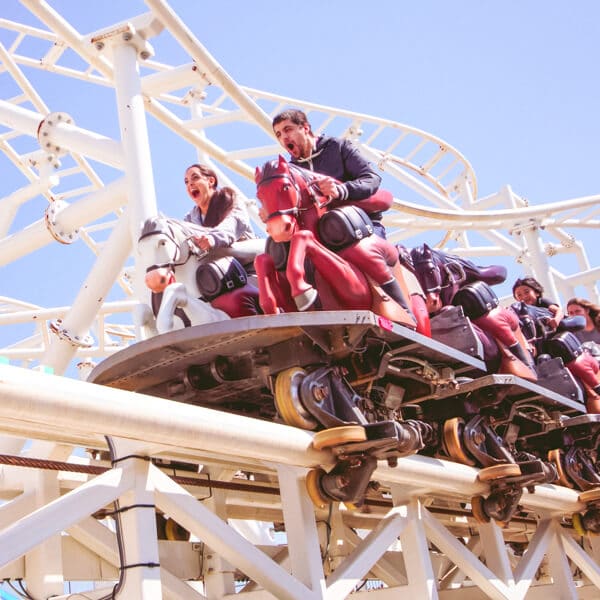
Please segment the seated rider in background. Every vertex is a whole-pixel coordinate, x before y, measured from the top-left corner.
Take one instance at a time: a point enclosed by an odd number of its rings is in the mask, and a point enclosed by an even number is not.
[[[251,227],[249,216],[246,209],[237,198],[235,190],[228,187],[219,188],[217,175],[214,170],[203,164],[193,164],[186,169],[184,180],[187,192],[194,205],[184,218],[189,237],[201,250],[208,252],[222,248],[227,248],[240,241],[253,240],[257,237]],[[232,317],[259,313],[257,291],[253,286],[247,286],[247,273],[242,265],[235,259],[235,255],[218,257],[213,252],[203,264],[208,266],[221,261],[215,276],[211,270],[203,269],[200,276],[201,265],[196,272],[196,283],[206,300],[210,301],[214,308],[219,308]],[[148,288],[156,294],[160,294],[171,284],[176,282],[174,269],[167,267],[150,269],[146,275],[145,281]],[[224,279],[235,276],[236,280],[235,291],[228,295],[219,293],[218,299],[219,268],[228,269]],[[215,288],[215,297],[209,297],[207,290]],[[254,260],[254,255],[250,252],[250,259]]]
[[[322,135],[318,137],[315,136],[305,113],[297,109],[288,109],[275,116],[272,123],[275,134],[279,142],[291,154],[291,163],[323,175],[319,180],[319,188],[322,194],[331,198],[337,205],[352,201],[362,200],[373,196],[379,189],[381,179],[372,166],[360,153],[350,140]],[[381,222],[382,212],[369,212],[375,234],[385,239],[385,230]]]
[[[544,292],[543,286],[534,277],[526,277],[521,279],[517,279],[512,288],[514,299],[527,305],[548,309],[552,316],[551,318],[545,321],[545,325],[553,330],[557,329],[558,325],[564,316],[564,313],[557,303],[542,296]]]
[[[546,354],[562,358],[564,365],[584,386],[586,397],[586,405],[588,412],[600,413],[600,380],[598,363],[591,354],[583,349],[579,340],[576,336],[577,332],[561,331],[560,323],[565,315],[558,304],[542,296],[544,291],[542,286],[534,277],[527,277],[522,279],[517,279],[513,287],[513,295],[520,302],[529,306],[541,309],[537,320],[542,322],[543,328],[551,328],[536,339],[530,340],[536,353],[541,356]],[[546,319],[544,312],[551,316]]]
[[[192,240],[203,250],[208,251],[214,248],[226,247],[237,241],[256,238],[251,226],[249,216],[245,208],[236,197],[236,193],[232,188],[226,187],[219,188],[217,174],[206,165],[194,164],[186,168],[184,181],[188,195],[194,203],[194,207],[185,215],[184,221],[210,229],[200,231]]]
[[[600,306],[599,306],[584,298],[573,297],[567,301],[567,312],[569,316],[584,316],[586,323],[584,329],[574,332],[575,334],[582,343],[594,343],[600,345]]]

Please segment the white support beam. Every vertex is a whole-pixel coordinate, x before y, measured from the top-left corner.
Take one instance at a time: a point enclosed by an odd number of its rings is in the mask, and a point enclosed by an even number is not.
[[[334,571],[327,579],[327,592],[325,598],[331,600],[347,597],[368,573],[386,551],[402,534],[408,524],[398,509],[392,509],[377,526]]]
[[[494,521],[484,524],[478,526],[483,553],[486,564],[507,586],[514,586],[514,578],[507,552],[506,551],[506,544],[503,537],[502,530]]]
[[[157,469],[152,467],[152,476],[157,495],[157,505],[166,513],[170,515],[179,523],[203,541],[231,563],[279,599],[284,600],[307,600],[321,598],[321,595],[310,590],[298,580],[291,576],[272,560],[238,534],[224,522],[203,506],[192,496]]]
[[[554,593],[555,597],[567,600],[577,600],[579,596],[576,587],[568,558],[564,550],[562,539],[563,537],[560,525],[555,521],[552,524],[554,535],[547,552],[548,564],[548,571],[553,581]]]
[[[123,151],[120,143],[107,137],[78,127],[64,121],[53,122],[52,127],[48,127],[45,131],[48,135],[39,141],[42,148],[52,153],[69,151],[78,153],[100,162],[119,169],[123,167]],[[13,104],[4,100],[0,100],[0,124],[37,139],[38,131],[46,116]]]
[[[25,556],[25,572],[27,576],[27,589],[33,596],[46,598],[60,594],[64,591],[63,562],[60,531],[56,529],[54,535],[49,536],[29,550]],[[39,511],[43,512],[46,506],[59,497],[59,489],[56,472],[40,470],[30,474],[26,486],[26,491],[34,491],[37,506]]]
[[[286,466],[279,466],[277,470],[279,479],[291,569],[295,577],[310,589],[321,597],[325,589],[325,581],[321,557],[317,527],[314,516],[314,508],[306,490],[305,477],[305,470]]]
[[[515,587],[510,587],[505,584],[489,569],[474,556],[453,536],[423,508],[422,516],[427,533],[427,537],[431,541],[471,579],[475,585],[479,587],[486,596],[495,600],[508,600],[513,597]]]
[[[126,204],[126,178],[121,178],[95,192],[91,193],[84,198],[63,208],[56,217],[57,226],[65,231],[74,231],[85,224],[108,214]],[[46,221],[42,218],[23,229],[11,235],[0,240],[0,266],[3,266],[47,245],[56,241],[49,231]]]
[[[150,472],[151,464],[141,445],[113,438],[110,442],[112,461],[131,471],[131,486],[118,498],[116,519],[120,534],[122,551],[120,568],[121,574],[117,597],[124,600],[162,600],[161,569],[159,560],[153,482]]]
[[[413,500],[408,505],[397,507],[404,516],[407,524],[400,533],[400,537],[410,593],[416,597],[431,600],[437,600],[438,594],[435,577],[433,571],[423,521],[423,513],[425,509],[418,500]],[[393,488],[393,496],[397,496],[397,489]]]
[[[600,567],[597,562],[595,562],[594,557],[590,557],[577,543],[574,539],[563,534],[561,538],[562,545],[567,555],[582,571],[590,580],[595,587],[600,589]]]
[[[21,556],[51,536],[67,528],[107,504],[113,501],[127,489],[132,484],[130,470],[122,469],[112,469],[21,519],[12,524],[0,533],[0,567]]]
[[[269,135],[274,137],[270,118],[250,97],[221,66],[171,8],[162,0],[145,0],[146,3],[174,37],[196,62],[201,69],[206,72],[206,77],[210,83],[219,85],[252,119],[260,127]]]
[[[117,226],[113,230],[103,249],[73,302],[71,309],[67,312],[60,326],[57,336],[53,341],[41,360],[41,364],[51,367],[56,374],[63,374],[67,369],[71,361],[80,347],[93,344],[89,333],[91,327],[111,289],[113,284],[131,252],[131,240],[129,220],[127,211],[121,218]],[[86,345],[85,339],[89,340]]]
[[[554,533],[549,519],[545,519],[539,522],[535,533],[528,546],[527,551],[520,560],[518,565],[514,572],[514,578],[519,598],[524,598],[534,579],[537,571],[552,539]]]

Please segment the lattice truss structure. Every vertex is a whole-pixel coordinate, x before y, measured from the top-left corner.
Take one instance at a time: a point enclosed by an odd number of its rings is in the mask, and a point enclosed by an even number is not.
[[[563,517],[584,509],[573,490],[545,485],[524,496],[522,515],[505,527],[474,522],[469,509],[470,498],[485,491],[475,469],[418,456],[402,460],[399,468],[379,468],[376,479],[389,488],[388,502],[359,511],[337,506],[316,513],[303,486],[306,468],[331,463],[329,454],[311,449],[309,432],[163,401],[0,364],[2,456],[20,456],[28,438],[27,460],[2,468],[0,518],[0,577],[25,578],[32,597],[63,597],[65,581],[102,581],[105,589],[85,592],[89,598],[111,597],[113,581],[121,598],[219,598],[242,594],[252,598],[340,598],[370,593],[369,597],[478,598],[596,597],[600,586],[597,538],[579,537]],[[280,152],[271,132],[270,117],[288,105],[305,108],[316,130],[351,137],[381,170],[397,201],[385,220],[390,239],[409,246],[424,240],[471,257],[510,257],[541,280],[552,295],[571,296],[578,288],[597,300],[598,267],[592,266],[575,232],[600,226],[596,196],[531,207],[508,187],[484,198],[478,197],[475,173],[461,153],[439,138],[406,125],[244,87],[235,82],[163,0],[146,0],[149,12],[100,31],[80,33],[45,1],[21,0],[41,24],[35,27],[0,19],[0,128],[1,170],[20,172],[22,185],[8,190],[0,177],[0,262],[10,266],[28,255],[62,245],[65,257],[90,255],[90,266],[69,306],[41,306],[9,295],[0,297],[0,330],[7,333],[0,355],[25,366],[45,366],[62,375],[74,359],[85,377],[90,365],[136,340],[133,312],[144,292],[134,249],[141,221],[157,212],[147,129],[149,120],[197,148],[200,157],[217,168],[221,181],[237,188],[255,216],[253,168]],[[103,131],[77,126],[78,115],[49,109],[37,83],[40,77],[81,83],[84,88],[115,89],[117,130]],[[204,474],[176,482],[140,455],[204,464]],[[155,506],[187,528],[198,542],[156,541]],[[106,435],[116,441],[114,466],[100,460],[95,470],[72,452],[83,446],[105,459]],[[174,65],[161,62],[161,48],[176,44],[188,59]],[[99,519],[116,498],[127,510]],[[259,523],[282,524],[280,539]],[[251,478],[238,478],[240,461]],[[109,524],[120,518],[120,538]],[[13,328],[28,332],[14,339]]]
[[[567,298],[578,293],[597,299],[598,267],[592,266],[577,233],[600,225],[596,196],[531,207],[508,187],[480,199],[473,169],[461,153],[437,137],[403,124],[280,96],[238,85],[169,8],[161,2],[147,2],[152,11],[105,30],[82,34],[44,2],[23,1],[44,26],[36,27],[0,20],[0,127],[0,148],[3,154],[2,169],[17,169],[22,175],[22,187],[7,190],[0,181],[0,260],[6,265],[55,244],[70,244],[73,255],[97,257],[70,308],[32,305],[27,298],[2,297],[1,326],[30,323],[34,330],[4,346],[0,352],[11,359],[35,360],[64,372],[69,347],[81,358],[100,358],[130,342],[135,335],[131,319],[115,319],[113,315],[133,310],[135,271],[130,255],[139,220],[157,211],[147,140],[146,119],[158,121],[164,128],[197,148],[201,158],[212,162],[226,182],[233,184],[245,198],[254,198],[253,174],[256,166],[281,152],[272,135],[270,117],[288,105],[304,108],[316,130],[351,137],[383,172],[384,184],[396,194],[395,210],[387,212],[385,221],[391,240],[408,246],[425,241],[484,261],[502,257],[542,280],[550,296]],[[97,88],[115,88],[122,139],[114,128],[109,133],[77,127],[77,114],[51,111],[37,89],[37,78],[55,76],[57,90],[65,81],[82,83],[81,102]],[[190,60],[173,66],[160,61],[162,48],[177,44]],[[121,289],[116,302],[102,303],[114,285]],[[130,226],[117,231],[126,207]],[[105,108],[114,126],[114,103]],[[133,110],[126,108],[131,99]]]

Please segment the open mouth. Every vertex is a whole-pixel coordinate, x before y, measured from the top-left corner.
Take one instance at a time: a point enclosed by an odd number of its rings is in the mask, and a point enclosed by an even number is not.
[[[199,195],[199,190],[193,190],[192,189],[191,194],[193,198],[197,198]]]
[[[287,146],[288,150],[292,151],[294,148],[294,144],[290,142],[290,143],[287,144]]]

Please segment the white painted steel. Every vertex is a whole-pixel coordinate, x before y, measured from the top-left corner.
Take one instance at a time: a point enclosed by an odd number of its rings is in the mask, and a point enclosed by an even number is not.
[[[88,131],[65,122],[57,122],[45,130],[47,137],[40,138],[40,145],[43,150],[50,152],[61,152],[66,150],[85,154],[93,159],[118,168],[123,166],[123,154],[119,143],[104,136]],[[33,137],[37,138],[39,125],[44,122],[46,115],[41,115],[33,111],[16,106],[4,100],[0,100],[0,123],[10,128]]]
[[[88,218],[97,218],[105,215],[112,210],[116,210],[125,199],[125,179],[120,179],[100,190],[93,192],[86,197],[67,207],[61,212],[58,218],[65,230],[73,230],[85,224]],[[31,224],[26,228],[7,236],[0,240],[0,252],[2,256],[0,264],[7,264],[29,253],[53,242],[54,239],[48,230],[44,218]]]
[[[219,455],[305,467],[334,464],[328,451],[315,451],[311,446],[312,436],[310,432],[269,422],[259,421],[200,407],[167,401],[162,399],[0,364],[0,390],[3,400],[0,406],[0,427],[6,431],[16,431],[27,436],[56,441],[62,436],[69,441],[82,438],[92,442],[98,439],[97,433],[171,447],[176,439],[176,446],[200,453],[209,450]],[[375,477],[386,482],[408,486],[414,495],[426,490],[444,495],[456,493],[469,497],[486,492],[488,486],[477,480],[477,469],[419,455],[400,459],[400,469],[379,464]],[[584,509],[575,490],[549,485],[540,485],[533,494],[524,494],[522,504],[547,513],[572,512]]]
[[[204,75],[211,84],[215,84],[222,88],[255,122],[269,134],[272,134],[271,122],[267,114],[257,105],[203,46],[195,36],[164,0],[144,0],[156,16],[164,23],[166,28],[170,30],[174,37],[196,62],[203,71]]]
[[[109,355],[136,339],[132,315],[126,323],[110,323],[111,315],[134,312],[141,294],[141,265],[127,266],[141,221],[157,210],[144,110],[163,126],[197,148],[200,158],[213,163],[221,180],[237,188],[249,204],[259,228],[252,182],[255,166],[280,151],[271,133],[270,118],[283,107],[294,105],[308,111],[316,130],[350,137],[381,167],[396,200],[385,218],[390,240],[409,244],[425,232],[437,231],[442,245],[468,257],[510,257],[542,280],[551,296],[571,297],[582,286],[597,301],[599,270],[575,235],[579,229],[600,229],[599,195],[531,206],[508,187],[481,199],[471,164],[458,150],[431,134],[400,123],[239,86],[163,0],[145,0],[152,13],[83,36],[44,0],[21,0],[48,30],[0,19],[0,27],[18,35],[9,47],[0,46],[1,76],[10,78],[21,94],[0,100],[0,151],[28,183],[17,190],[0,188],[0,264],[7,265],[56,241],[41,215],[11,231],[21,210],[39,199],[55,200],[54,231],[80,236],[72,251],[88,250],[98,257],[69,307],[34,306],[25,299],[0,297],[0,327],[30,325],[33,331],[0,349],[0,355],[29,366],[45,364],[62,374],[74,359],[86,364]],[[252,576],[247,593],[256,598],[338,598],[348,595],[368,572],[390,586],[372,597],[472,597],[473,588],[491,598],[592,597],[600,589],[599,542],[592,538],[581,545],[561,523],[564,516],[584,509],[575,491],[546,484],[524,494],[521,503],[536,522],[521,526],[529,541],[527,553],[519,559],[511,554],[496,524],[460,526],[467,544],[457,541],[454,524],[442,523],[427,506],[433,500],[455,504],[488,491],[471,467],[419,456],[401,459],[396,469],[381,463],[373,477],[391,489],[394,507],[385,515],[352,515],[372,523],[363,540],[345,523],[350,511],[332,510],[331,522],[339,545],[322,560],[318,524],[328,516],[314,513],[302,482],[306,468],[333,465],[331,454],[311,448],[312,433],[108,388],[0,364],[0,433],[24,438],[0,437],[0,451],[48,458],[58,454],[39,442],[24,444],[27,438],[105,450],[105,434],[142,443],[143,454],[214,463],[213,471],[235,472],[240,465],[277,477],[281,496],[275,500],[219,490],[204,505],[144,460],[129,459],[136,467],[116,468],[94,478],[0,466],[0,541],[0,578],[28,569],[30,590],[40,596],[59,594],[62,585],[60,533],[64,530],[113,567],[120,566],[113,533],[88,516],[115,499],[160,505],[206,541],[214,553],[202,574],[206,596],[161,566],[159,589],[158,569],[142,568],[126,582],[126,598],[198,598],[231,596],[232,567]],[[40,149],[36,132],[50,113],[35,85],[37,72],[116,89],[122,141],[62,121],[44,124]],[[258,513],[276,511],[285,524],[287,546],[275,561],[227,526],[225,519],[233,508]],[[154,528],[143,508],[125,518],[125,544],[130,556],[147,563],[157,559]],[[147,57],[144,78],[138,72],[142,52],[152,53],[147,40],[162,28],[189,58],[184,65],[169,65]],[[250,144],[240,135],[235,148],[215,143],[211,132],[238,125],[256,128],[262,140]],[[90,39],[124,26],[135,35],[99,52]],[[108,184],[90,165],[89,158],[126,174]],[[432,544],[463,573],[462,578],[440,568]],[[60,57],[69,48],[83,60],[83,67],[63,66]],[[43,58],[29,53],[28,40],[48,44]],[[70,341],[93,335],[93,347],[83,349]],[[189,108],[190,118],[184,121],[170,106]],[[62,318],[57,339],[47,325]],[[535,579],[548,569],[543,592]],[[105,302],[114,287],[123,299]],[[222,169],[230,168],[239,180],[229,181]],[[574,564],[587,578],[574,580]],[[402,199],[408,189],[420,202]],[[483,240],[474,240],[470,230],[478,230]],[[565,258],[559,270],[553,257]],[[206,94],[208,83],[217,96]],[[58,455],[69,455],[63,444]]]
[[[90,329],[98,312],[110,290],[110,281],[116,279],[124,261],[131,251],[131,231],[128,216],[124,215],[111,234],[102,252],[81,288],[70,309],[62,319],[56,338],[52,342],[46,353],[41,359],[41,364],[52,368],[54,373],[61,374],[65,372],[70,362],[79,348],[83,346],[90,347],[94,345],[94,340],[90,334]]]
[[[315,549],[307,497],[301,485],[300,472],[286,469],[328,463],[327,453],[310,451],[311,434],[280,425],[262,423],[197,407],[177,405],[159,399],[7,366],[0,366],[0,431],[10,429],[19,420],[25,436],[54,439],[75,437],[93,439],[96,430],[139,440],[136,453],[161,452],[162,442],[177,439],[182,446],[200,455],[208,449],[216,455],[236,454],[238,462],[261,461],[271,464],[275,455],[291,467],[279,466],[283,502],[288,506],[284,512],[290,542],[305,550],[296,555],[297,572],[314,573],[320,551]],[[494,574],[499,548],[493,548],[487,568],[480,562],[422,507],[411,500],[399,513],[405,521],[397,521],[395,509],[353,553],[339,563],[336,573],[314,597],[338,598],[349,589],[347,578],[357,580],[395,538],[400,535],[409,571],[408,589],[422,597],[435,597],[426,540],[430,540],[460,566],[490,597],[507,598],[523,597],[517,590],[528,590],[539,563],[538,556],[546,552],[557,535],[565,536],[560,529],[539,528],[533,541],[538,540],[515,573],[515,585],[507,581],[506,567],[501,565],[499,580]],[[291,581],[280,569],[227,529],[225,524],[180,487],[155,468],[150,467],[152,486],[157,490],[156,505],[210,545],[213,550],[282,598],[312,597],[305,585]],[[95,478],[0,532],[0,548],[11,549],[0,554],[5,564],[61,529],[66,529],[136,485],[135,471],[124,466]],[[400,460],[397,468],[381,467],[376,476],[382,482],[393,484],[400,505],[405,504],[404,495],[414,498],[425,495],[470,497],[475,493],[485,493],[486,486],[476,481],[476,469],[418,456]],[[551,516],[582,509],[575,492],[554,486],[539,486],[535,494],[525,495],[521,505],[550,515],[545,522],[552,523]],[[591,574],[598,568],[589,558],[576,555]],[[292,510],[300,498],[304,508]],[[311,576],[313,592],[319,580]],[[144,407],[143,415],[136,409],[142,402]],[[144,585],[151,585],[151,578],[144,578]],[[142,504],[152,503],[148,496]]]

